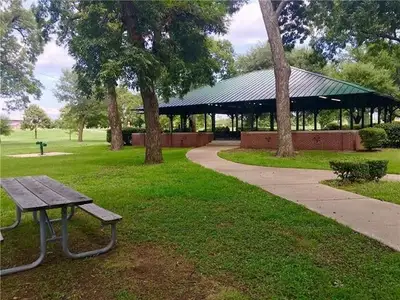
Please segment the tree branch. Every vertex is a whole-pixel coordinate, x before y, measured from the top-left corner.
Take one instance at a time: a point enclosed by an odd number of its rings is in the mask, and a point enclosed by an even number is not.
[[[377,35],[380,36],[380,37],[389,39],[393,41],[396,41],[400,43],[400,37],[393,36],[388,34],[382,33]]]
[[[277,18],[279,18],[280,15],[285,6],[289,3],[287,2],[290,2],[290,0],[282,0],[279,4],[279,5],[276,10],[275,13]]]

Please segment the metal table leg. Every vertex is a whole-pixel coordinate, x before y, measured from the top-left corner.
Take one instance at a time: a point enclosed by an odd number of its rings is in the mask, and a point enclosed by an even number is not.
[[[2,270],[0,270],[0,276],[8,275],[27,270],[32,269],[36,267],[41,264],[46,254],[46,227],[45,214],[45,210],[40,210],[40,222],[39,220],[40,226],[40,255],[38,259],[34,262],[30,264],[20,266]]]
[[[75,207],[73,206],[71,206],[71,208],[70,212],[67,217],[68,221],[69,220],[74,216],[75,211]],[[38,224],[39,222],[39,221],[37,217],[37,211],[34,211],[33,214],[33,220],[37,222]],[[52,222],[57,222],[61,221],[61,218],[56,218],[58,219],[50,219],[49,222],[54,223]]]
[[[114,223],[110,224],[111,228],[111,240],[108,245],[103,248],[98,249],[90,251],[78,253],[71,253],[68,247],[68,224],[67,211],[67,207],[62,207],[62,245],[63,251],[67,257],[76,259],[77,258],[82,258],[90,256],[94,256],[102,254],[107,252],[115,245],[116,239],[116,223]]]
[[[1,231],[5,231],[10,230],[15,228],[20,224],[21,220],[21,211],[19,207],[17,205],[16,208],[16,220],[13,224],[9,226],[3,227],[0,228]]]

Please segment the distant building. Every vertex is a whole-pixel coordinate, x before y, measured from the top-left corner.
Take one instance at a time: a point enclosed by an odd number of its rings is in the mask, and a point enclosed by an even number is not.
[[[12,129],[20,129],[22,121],[23,120],[10,120],[10,125]]]

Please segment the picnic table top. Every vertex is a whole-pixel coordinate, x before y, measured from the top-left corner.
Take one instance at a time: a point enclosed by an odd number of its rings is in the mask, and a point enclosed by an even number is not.
[[[42,209],[58,208],[64,206],[88,204],[94,201],[92,199],[76,191],[45,175],[39,176],[30,176],[10,178],[0,179],[0,186],[4,189],[19,208],[23,211],[34,211]]]

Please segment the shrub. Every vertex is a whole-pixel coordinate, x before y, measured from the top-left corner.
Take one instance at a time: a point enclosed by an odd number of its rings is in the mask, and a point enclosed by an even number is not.
[[[359,181],[365,179],[370,179],[369,170],[369,165],[365,162],[358,162],[336,161],[330,161],[329,163],[331,168],[338,177],[340,179],[343,181],[348,181],[352,182]]]
[[[340,130],[340,128],[339,124],[338,124],[334,122],[330,123],[329,123],[322,129],[327,130]]]
[[[145,133],[146,130],[142,128],[127,127],[123,127],[125,128],[122,128],[122,136],[124,143],[124,145],[131,145],[131,139],[132,133]],[[106,133],[106,140],[109,144],[111,141],[111,131],[109,128]]]
[[[378,148],[382,147],[383,144],[387,138],[387,135],[384,129],[380,128],[364,128],[358,131],[361,138],[362,143],[366,149],[371,150],[374,148]]]
[[[384,129],[387,135],[387,137],[385,141],[384,142],[383,146],[386,147],[400,148],[400,123],[396,122],[394,123],[387,123],[375,125],[375,128],[380,128]]]
[[[373,180],[378,181],[387,174],[387,172],[388,160],[371,160],[365,162],[368,164],[369,170],[369,176],[368,180]]]

